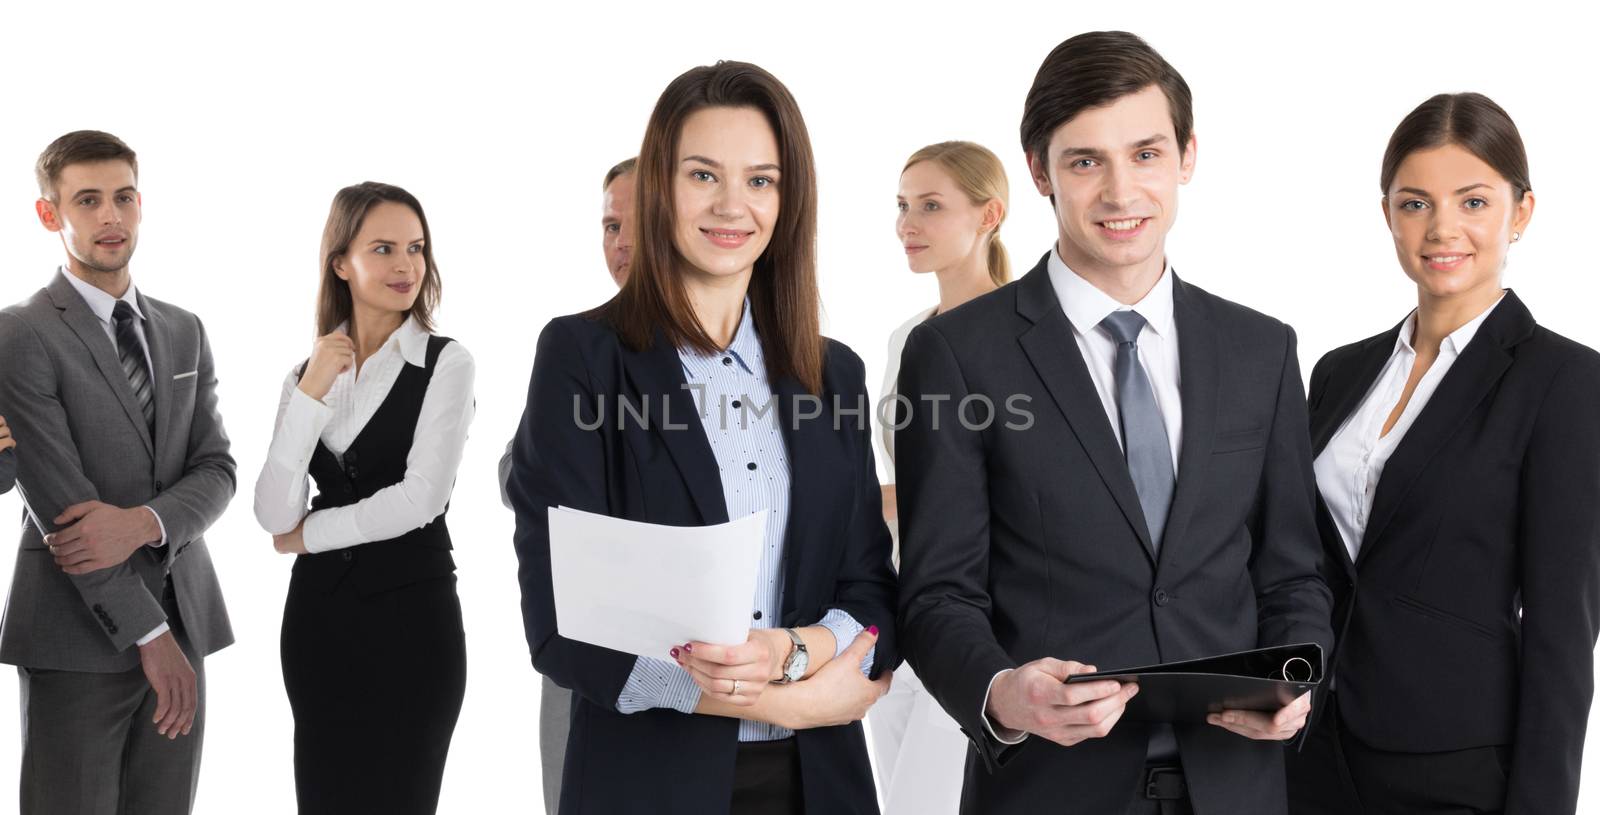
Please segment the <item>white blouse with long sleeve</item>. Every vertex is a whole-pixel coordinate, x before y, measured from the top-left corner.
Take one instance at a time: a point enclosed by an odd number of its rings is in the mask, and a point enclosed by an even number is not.
[[[451,342],[441,351],[424,397],[403,480],[349,506],[325,509],[308,514],[308,467],[319,440],[340,459],[388,396],[406,365],[425,366],[429,334],[409,317],[359,370],[341,373],[321,402],[298,389],[298,366],[290,371],[283,384],[273,439],[255,489],[254,510],[261,527],[273,535],[290,532],[304,519],[303,539],[308,552],[330,551],[370,542],[387,540],[426,525],[444,511],[451,494],[475,408],[473,358],[459,342]]]

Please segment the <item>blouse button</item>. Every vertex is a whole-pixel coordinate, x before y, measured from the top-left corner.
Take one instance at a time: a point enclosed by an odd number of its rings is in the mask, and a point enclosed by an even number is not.
[[[757,469],[757,464],[754,462],[749,462],[747,465],[747,469],[753,471]]]
[[[722,357],[722,364],[725,366],[731,366],[733,361],[730,357]]]

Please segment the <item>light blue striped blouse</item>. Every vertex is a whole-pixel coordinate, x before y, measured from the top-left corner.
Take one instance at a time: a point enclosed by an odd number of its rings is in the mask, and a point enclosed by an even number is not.
[[[790,476],[778,410],[767,409],[775,404],[748,299],[738,329],[727,351],[709,355],[682,348],[678,353],[690,391],[698,406],[702,423],[718,466],[729,519],[737,519],[763,509],[768,510],[764,550],[759,567],[751,623],[754,628],[777,627],[781,611],[783,559],[790,495]],[[639,657],[618,699],[616,708],[625,715],[653,708],[667,708],[693,714],[702,692],[686,671],[668,659]],[[817,624],[828,628],[836,638],[836,656],[844,651],[863,627],[845,611],[831,608]],[[792,736],[791,730],[762,722],[740,720],[739,741],[768,741]],[[863,663],[864,672],[871,664],[871,653]]]

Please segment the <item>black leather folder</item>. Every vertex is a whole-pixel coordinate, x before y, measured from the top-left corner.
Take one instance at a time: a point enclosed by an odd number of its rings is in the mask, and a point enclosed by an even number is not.
[[[1273,712],[1319,685],[1323,678],[1324,662],[1320,645],[1307,643],[1266,648],[1171,663],[1070,676],[1068,684],[1110,679],[1138,684],[1140,690],[1129,702],[1122,718],[1131,721],[1186,723],[1205,723],[1206,715],[1226,709]]]

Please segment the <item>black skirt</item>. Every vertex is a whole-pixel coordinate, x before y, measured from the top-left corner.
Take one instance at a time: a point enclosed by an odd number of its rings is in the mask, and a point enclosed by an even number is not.
[[[455,575],[430,579],[362,597],[348,578],[330,590],[301,577],[308,570],[297,570],[290,585],[281,634],[281,655],[285,685],[295,719],[294,764],[299,812],[303,815],[377,813],[430,815],[435,812],[450,742],[463,700],[466,678],[465,640]]]

